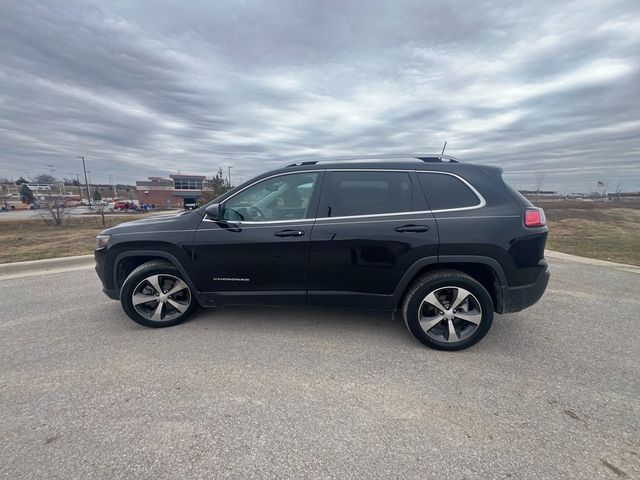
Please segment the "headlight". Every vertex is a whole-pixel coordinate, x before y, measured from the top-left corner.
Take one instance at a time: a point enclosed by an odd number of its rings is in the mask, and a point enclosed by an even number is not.
[[[110,235],[106,234],[98,234],[96,238],[96,249],[102,249],[106,247],[108,242],[110,238]]]

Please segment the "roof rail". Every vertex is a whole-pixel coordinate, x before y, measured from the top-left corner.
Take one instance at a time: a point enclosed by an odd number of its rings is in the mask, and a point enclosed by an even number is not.
[[[315,160],[304,160],[284,165],[282,168],[295,167],[293,166],[315,165],[322,162],[357,162],[371,160],[385,161],[386,160],[402,160],[406,161],[409,159],[432,163],[442,162],[443,163],[462,163],[460,159],[449,155],[435,154],[411,154],[403,155],[396,154],[392,155],[372,155],[332,157],[326,157]]]

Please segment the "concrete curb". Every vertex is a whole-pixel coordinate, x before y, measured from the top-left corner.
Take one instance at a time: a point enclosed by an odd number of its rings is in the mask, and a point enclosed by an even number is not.
[[[0,279],[4,280],[57,273],[79,270],[85,270],[93,268],[95,264],[94,255],[83,255],[79,256],[64,257],[40,260],[29,261],[0,264]]]
[[[640,267],[629,264],[625,264],[590,258],[549,250],[545,250],[545,257],[554,258],[562,260],[572,261],[578,263],[599,266],[611,267],[621,269],[635,273],[640,273]]]

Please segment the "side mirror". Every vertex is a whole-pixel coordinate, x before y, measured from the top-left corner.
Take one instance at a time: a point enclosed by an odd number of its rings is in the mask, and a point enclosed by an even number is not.
[[[214,203],[206,207],[205,212],[208,218],[212,220],[219,220],[220,218],[221,208],[219,203]]]

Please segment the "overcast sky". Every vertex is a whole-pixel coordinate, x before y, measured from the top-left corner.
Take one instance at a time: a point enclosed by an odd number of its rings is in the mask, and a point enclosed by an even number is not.
[[[567,192],[594,190],[597,179],[632,190],[640,190],[640,2],[632,1],[549,2],[321,1],[99,1],[95,2],[0,0],[0,178],[47,173],[51,163],[60,177],[82,172],[78,155],[85,155],[94,182],[107,181],[110,174],[120,182],[180,172],[211,174],[220,166],[231,165],[234,183],[299,157],[438,151],[448,139],[447,152],[469,162],[501,165],[514,186],[533,189],[535,171],[546,172],[545,187]]]

